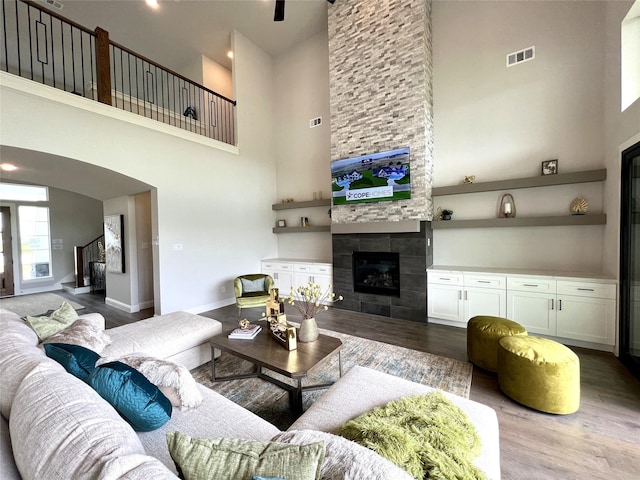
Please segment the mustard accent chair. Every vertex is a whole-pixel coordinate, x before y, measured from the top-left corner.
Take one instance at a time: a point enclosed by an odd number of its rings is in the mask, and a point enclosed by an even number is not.
[[[501,317],[489,316],[475,316],[468,321],[467,328],[467,355],[469,360],[475,365],[481,368],[495,373],[497,370],[497,362],[498,342],[502,337],[509,336],[526,336],[528,333],[526,329],[516,322]]]
[[[568,347],[549,339],[531,336],[513,336],[500,338],[498,353],[498,382],[501,390],[513,400],[531,408],[544,412],[556,414],[569,414],[578,411],[580,403],[580,368],[578,356]]]
[[[239,276],[234,279],[234,290],[239,317],[243,308],[251,308],[265,306],[270,298],[270,291],[274,286],[274,281],[271,276],[264,274],[248,274]]]

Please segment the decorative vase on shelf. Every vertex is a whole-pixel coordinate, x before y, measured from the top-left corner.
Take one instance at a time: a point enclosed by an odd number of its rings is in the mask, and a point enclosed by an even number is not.
[[[318,338],[319,334],[318,326],[314,317],[309,318],[303,318],[302,322],[301,322],[298,334],[298,341],[306,343],[314,342]]]

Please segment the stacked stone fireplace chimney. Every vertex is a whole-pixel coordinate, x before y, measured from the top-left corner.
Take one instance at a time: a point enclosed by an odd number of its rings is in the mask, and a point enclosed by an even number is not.
[[[433,158],[431,19],[431,2],[427,0],[349,0],[329,6],[329,56],[330,78],[331,158],[338,159],[405,147],[410,147],[411,199],[385,202],[334,206],[332,210],[332,232],[334,287],[347,298],[336,307],[426,322],[426,268],[432,264],[430,221],[432,217],[431,187]],[[355,292],[353,288],[353,251],[366,252],[396,252],[400,254],[400,296]]]

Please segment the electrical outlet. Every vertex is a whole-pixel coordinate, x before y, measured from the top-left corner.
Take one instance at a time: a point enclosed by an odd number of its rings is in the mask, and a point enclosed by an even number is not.
[[[183,244],[179,243],[175,243],[173,246],[173,250],[176,251],[182,251],[183,249]]]

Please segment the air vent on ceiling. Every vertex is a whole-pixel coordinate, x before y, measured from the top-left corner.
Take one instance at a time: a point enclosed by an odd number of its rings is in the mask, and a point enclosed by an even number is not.
[[[525,49],[507,54],[506,59],[506,66],[509,67],[535,59],[535,46],[532,46]]]
[[[50,6],[59,10],[62,10],[64,5],[59,1],[55,0],[41,0],[45,3]]]

